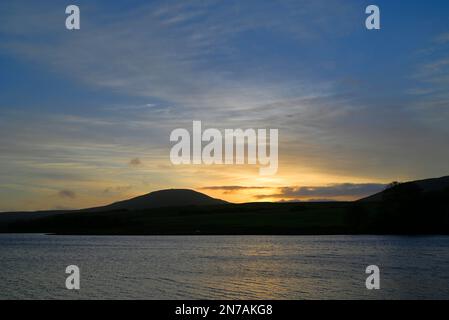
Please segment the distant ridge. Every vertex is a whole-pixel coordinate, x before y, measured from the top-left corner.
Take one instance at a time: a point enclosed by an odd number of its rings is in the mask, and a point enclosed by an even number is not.
[[[187,206],[201,206],[225,204],[229,203],[220,199],[213,198],[205,194],[189,189],[166,189],[152,192],[141,196],[113,203],[112,204],[100,207],[85,209],[81,211],[102,211],[125,210],[140,210],[153,208]]]
[[[424,192],[440,191],[449,188],[449,176],[445,176],[443,177],[412,181],[401,183],[402,186],[410,185],[413,184],[417,186]],[[381,202],[386,191],[383,191],[359,200],[357,201],[364,202]]]
[[[232,204],[192,190],[184,189],[161,190],[127,200],[100,207],[81,210],[45,212],[13,213],[0,214],[0,233],[32,233],[92,235],[323,235],[381,234],[414,235],[449,235],[449,177],[422,180],[394,185],[385,191],[364,199],[362,203],[350,202],[249,203],[243,204]]]

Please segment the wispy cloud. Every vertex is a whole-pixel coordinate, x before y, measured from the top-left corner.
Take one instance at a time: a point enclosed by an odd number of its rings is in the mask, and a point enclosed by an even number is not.
[[[436,35],[428,45],[427,50],[422,51],[420,56],[421,60],[417,64],[413,77],[417,81],[415,89],[414,87],[412,93],[416,95],[414,102],[412,101],[411,106],[416,113],[418,121],[427,126],[426,130],[430,131],[439,131],[440,135],[446,139],[449,134],[449,130],[446,124],[449,114],[449,91],[446,89],[449,88],[449,32]]]
[[[261,81],[256,79],[266,78],[273,70],[271,66],[259,66],[259,71],[251,70],[251,76],[243,75],[239,70],[249,69],[240,61],[235,60],[238,47],[235,39],[249,32],[264,30],[289,36],[294,41],[309,41],[332,35],[347,24],[345,17],[350,6],[333,1],[286,1],[282,3],[238,2],[224,4],[213,1],[200,1],[157,3],[146,5],[124,13],[111,15],[89,4],[88,8],[92,14],[83,14],[83,26],[79,33],[65,34],[58,28],[55,41],[22,41],[18,38],[4,39],[3,48],[18,55],[43,63],[91,84],[145,97],[154,97],[179,104],[185,107],[232,108],[240,107],[246,102],[263,101],[283,88],[299,85],[294,77],[285,78],[282,84],[275,85],[276,79]],[[25,5],[15,5],[0,30],[6,34],[15,21],[26,21],[32,25],[25,29],[15,29],[17,33],[27,34],[29,29],[38,30],[49,26],[34,18],[44,11],[54,19],[61,14],[54,5],[32,6],[26,5],[27,10],[21,10]],[[237,106],[232,98],[239,96]],[[310,18],[317,15],[322,18],[318,19]],[[49,33],[45,33],[45,38],[49,38]]]
[[[64,198],[75,199],[76,197],[76,193],[74,191],[66,189],[58,191],[58,195],[59,197]]]
[[[435,37],[435,42],[439,44],[442,44],[449,43],[449,32],[447,32],[445,33],[439,34],[439,35]]]
[[[199,189],[207,191],[211,190],[214,191],[221,191],[225,194],[230,194],[241,191],[249,191],[258,190],[271,189],[270,187],[252,186],[210,186],[206,187],[202,187]]]
[[[106,187],[103,191],[105,194],[115,193],[119,193],[119,194],[130,190],[133,187],[130,185],[125,185],[121,186]]]
[[[314,186],[292,187],[285,187],[279,188],[278,193],[261,195],[257,195],[254,197],[261,199],[267,198],[298,199],[305,198],[307,199],[319,197],[329,198],[336,197],[346,197],[350,198],[367,196],[385,190],[386,184],[368,183],[361,184],[347,183],[335,184],[324,186]]]
[[[138,158],[134,158],[129,161],[129,165],[134,166],[140,166],[142,163],[140,159]]]
[[[245,190],[249,190],[266,189],[267,187],[248,186],[210,186],[208,187],[203,187],[200,189],[207,190],[217,190],[232,191]]]
[[[212,186],[199,188],[202,190],[223,191],[224,194],[250,191],[254,191],[258,193],[252,194],[252,196],[257,199],[281,199],[284,201],[299,201],[303,200],[310,201],[323,201],[337,198],[341,199],[344,198],[351,199],[358,198],[374,194],[385,189],[386,184],[374,183],[338,183],[321,186],[291,186],[281,187],[249,186]],[[261,193],[265,190],[272,190],[275,192],[269,193]]]

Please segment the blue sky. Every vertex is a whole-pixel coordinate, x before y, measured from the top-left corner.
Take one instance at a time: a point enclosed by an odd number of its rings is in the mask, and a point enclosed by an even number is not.
[[[65,30],[65,1],[4,1],[0,3],[0,210],[38,209],[88,206],[105,203],[161,188],[176,187],[207,188],[236,201],[259,199],[254,188],[242,197],[221,193],[214,186],[261,186],[272,189],[272,195],[280,195],[276,188],[335,187],[339,197],[345,183],[357,184],[362,188],[394,181],[446,175],[449,171],[449,94],[449,3],[445,1],[314,1],[76,1],[81,11],[81,31]],[[280,170],[278,176],[265,180],[257,176],[257,169],[235,167],[225,171],[218,167],[173,167],[168,160],[170,131],[178,127],[191,127],[192,120],[202,120],[206,126],[221,128],[255,127],[280,129]],[[381,31],[365,30],[365,6],[377,4],[381,11]],[[350,187],[346,198],[361,194]],[[136,167],[131,160],[141,160]]]

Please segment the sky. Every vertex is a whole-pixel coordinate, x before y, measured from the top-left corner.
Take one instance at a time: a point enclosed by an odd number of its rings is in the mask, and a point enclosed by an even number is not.
[[[404,181],[449,175],[449,2],[444,0],[422,1],[304,0],[254,1],[199,1],[10,1],[0,1],[0,211],[70,209],[101,205],[165,188],[189,188],[233,202],[269,201],[353,200],[381,190],[391,181]],[[173,165],[170,161],[170,132],[177,127],[191,129],[193,120],[199,120],[207,128],[279,128],[279,170],[275,176],[260,176],[256,165]],[[71,4],[79,5],[81,13],[81,30],[65,29],[65,7]],[[366,30],[365,7],[376,4],[381,11],[381,30]]]

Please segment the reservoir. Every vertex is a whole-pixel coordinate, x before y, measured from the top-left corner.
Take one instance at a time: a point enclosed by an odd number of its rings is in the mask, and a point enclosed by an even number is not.
[[[58,236],[38,234],[0,234],[0,299],[449,299],[449,236],[416,237],[392,236]],[[69,265],[76,265],[80,268],[81,290],[67,290],[65,286],[65,268]],[[367,290],[365,286],[366,275],[365,270],[368,265],[377,265],[380,269],[380,290]]]

